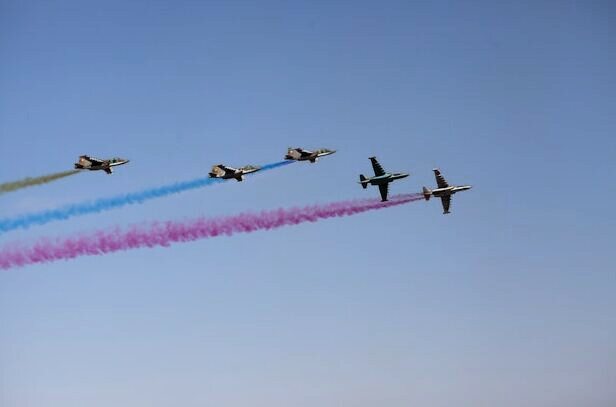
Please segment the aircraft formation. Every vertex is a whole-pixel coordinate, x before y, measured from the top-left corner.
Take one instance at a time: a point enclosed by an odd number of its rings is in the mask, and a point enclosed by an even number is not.
[[[389,184],[409,176],[406,172],[387,172],[375,157],[369,157],[375,175],[370,177],[359,175],[359,184],[366,190],[368,185],[378,186],[381,199],[346,200],[300,207],[282,208],[261,212],[211,218],[200,218],[178,221],[154,222],[123,229],[119,227],[91,232],[65,238],[41,238],[28,245],[17,245],[9,244],[0,248],[0,270],[85,256],[100,255],[146,247],[167,247],[171,244],[211,238],[218,236],[266,230],[324,219],[342,217],[429,199],[434,196],[440,199],[445,213],[450,213],[451,196],[458,192],[470,189],[469,185],[449,185],[438,169],[434,169],[437,186],[434,190],[423,186],[423,192],[395,194],[389,197]],[[101,212],[166,196],[180,192],[217,184],[223,180],[243,181],[245,176],[258,171],[265,172],[298,161],[314,163],[321,157],[334,154],[334,150],[323,149],[312,151],[296,148],[289,148],[284,160],[258,166],[250,165],[236,168],[220,164],[214,165],[207,175],[190,180],[157,186],[115,196],[96,199],[0,219],[0,235],[16,229],[25,229],[55,221],[63,221],[74,217]],[[84,171],[102,171],[111,175],[114,167],[126,164],[129,160],[122,158],[99,159],[83,154],[71,170],[0,184],[0,194],[31,186],[43,184]]]
[[[410,173],[391,173],[384,170],[384,169],[375,156],[369,157],[375,175],[369,178],[362,174],[359,175],[359,182],[364,190],[369,185],[378,186],[382,202],[388,201],[389,183],[408,177]],[[423,186],[423,196],[427,202],[432,196],[440,198],[444,214],[450,214],[451,197],[458,192],[472,189],[471,185],[452,186],[445,179],[438,168],[433,169],[436,180],[437,188],[433,189]],[[100,170],[112,175],[113,167],[125,164],[130,160],[117,157],[108,159],[99,159],[83,154],[74,165],[76,169],[94,171]],[[243,181],[245,175],[259,171],[260,167],[251,165],[235,168],[222,164],[218,164],[213,166],[209,174],[209,178],[234,179],[239,182]],[[307,161],[314,164],[319,158],[333,154],[336,150],[322,149],[311,151],[300,148],[289,148],[284,158],[293,161]]]

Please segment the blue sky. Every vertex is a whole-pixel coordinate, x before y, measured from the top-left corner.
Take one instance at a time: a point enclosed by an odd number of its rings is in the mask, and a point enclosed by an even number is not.
[[[438,166],[450,182],[474,184],[474,188],[453,198],[451,215],[443,216],[438,202],[419,202],[387,210],[272,231],[17,269],[0,274],[0,404],[4,406],[168,406],[319,405],[606,406],[615,404],[616,347],[614,234],[616,91],[615,7],[609,2],[364,2],[4,1],[0,5],[0,175],[6,181],[68,169],[80,154],[130,157],[131,163],[110,175],[87,173],[0,197],[2,217],[199,177],[220,161],[232,166],[279,161],[288,146],[337,148],[338,153],[314,165],[300,163],[255,176],[241,184],[226,183],[131,207],[3,235],[0,244],[161,219],[181,219],[378,195],[374,188],[365,191],[356,183],[358,174],[372,171],[367,156],[376,155],[387,170],[411,172],[411,176],[392,185],[391,192],[414,192],[434,184],[431,168]]]

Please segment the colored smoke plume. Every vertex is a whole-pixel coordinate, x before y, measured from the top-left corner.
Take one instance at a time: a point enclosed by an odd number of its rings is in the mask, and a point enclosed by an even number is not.
[[[0,194],[15,191],[24,188],[49,183],[53,181],[61,179],[69,176],[74,175],[80,172],[79,170],[69,170],[67,171],[59,172],[41,176],[37,177],[29,177],[21,180],[10,182],[0,184]]]
[[[0,234],[20,228],[25,229],[35,225],[42,225],[54,221],[63,220],[78,216],[106,211],[122,207],[128,205],[137,204],[154,199],[163,197],[185,191],[200,188],[218,183],[225,182],[221,179],[217,178],[202,177],[190,181],[186,181],[164,186],[152,188],[141,191],[126,194],[108,198],[101,198],[93,201],[74,204],[54,209],[16,216],[11,218],[4,219],[0,219]],[[261,172],[273,169],[292,163],[294,161],[284,161],[261,166]]]
[[[127,230],[116,229],[112,231],[104,230],[92,231],[76,237],[60,238],[55,240],[43,239],[27,247],[12,245],[0,249],[0,269],[6,269],[39,263],[70,259],[78,257],[100,255],[145,247],[169,246],[173,243],[187,242],[219,236],[275,229],[285,226],[317,221],[328,218],[348,216],[372,210],[396,206],[423,199],[423,194],[403,194],[392,197],[390,201],[382,202],[378,199],[343,201],[296,208],[268,210],[257,213],[243,213],[238,215],[216,218],[200,218],[181,222],[167,221],[135,226]]]

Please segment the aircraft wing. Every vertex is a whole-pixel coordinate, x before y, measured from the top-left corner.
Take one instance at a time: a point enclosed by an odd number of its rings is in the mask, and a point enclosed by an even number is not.
[[[229,167],[225,165],[220,164],[222,165],[217,166],[226,173],[233,173],[237,172],[237,169],[232,167]]]
[[[444,213],[445,214],[449,213],[450,204],[451,200],[451,195],[446,195],[441,197],[441,201]]]
[[[449,184],[441,174],[439,170],[440,169],[435,169],[433,170],[435,175],[438,188],[445,188],[449,187]]]
[[[113,171],[111,167],[108,167],[103,170],[108,174],[112,174]]]
[[[383,184],[379,185],[379,190],[381,195],[382,201],[387,201],[389,183],[385,183],[387,184]]]
[[[376,177],[377,176],[381,176],[385,174],[385,172],[383,168],[379,162],[377,161],[376,157],[370,157],[370,158],[373,168]]]
[[[297,149],[297,150],[300,154],[302,157],[306,157],[312,155],[313,153],[312,151],[304,150],[300,148]]]
[[[104,164],[104,160],[99,159],[86,155],[84,155],[79,158],[81,159],[89,161],[92,166],[99,166]]]

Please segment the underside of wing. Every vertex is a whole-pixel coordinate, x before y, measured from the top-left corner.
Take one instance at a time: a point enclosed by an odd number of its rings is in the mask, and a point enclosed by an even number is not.
[[[382,200],[383,201],[387,201],[388,192],[388,188],[389,184],[387,183],[385,184],[383,184],[379,185],[379,189]]]
[[[449,213],[449,211],[451,200],[451,195],[445,195],[447,196],[442,196],[441,199],[443,209],[443,213],[445,214]]]
[[[377,161],[376,157],[370,157],[370,158],[375,175],[376,176],[380,176],[385,174],[385,172],[383,168],[379,162]]]
[[[438,169],[435,169],[433,170],[435,175],[438,188],[445,188],[449,187],[449,185]]]

